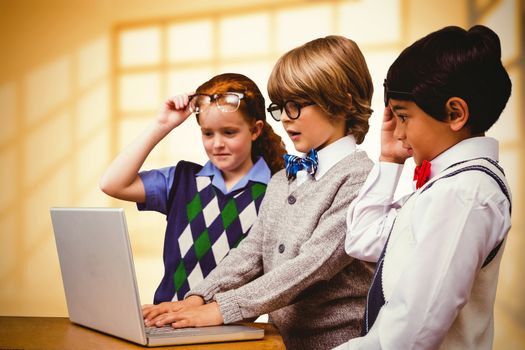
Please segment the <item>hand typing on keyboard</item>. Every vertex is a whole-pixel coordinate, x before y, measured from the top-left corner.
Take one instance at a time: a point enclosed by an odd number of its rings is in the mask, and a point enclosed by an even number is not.
[[[157,326],[157,327],[165,325],[167,323],[163,323],[157,324],[158,322],[164,318],[163,315],[170,313],[182,311],[186,309],[196,307],[204,304],[204,301],[202,297],[195,295],[187,298],[181,301],[169,302],[165,302],[155,305],[147,304],[142,307],[144,322],[146,326]]]
[[[198,306],[178,308],[173,311],[165,312],[151,319],[146,325],[160,327],[171,324],[172,328],[200,327],[218,325],[223,324],[223,318],[218,305],[216,302],[210,303]]]

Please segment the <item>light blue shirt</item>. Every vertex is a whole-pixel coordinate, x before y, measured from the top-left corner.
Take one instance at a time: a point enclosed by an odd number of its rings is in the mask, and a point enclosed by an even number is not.
[[[259,158],[259,159],[245,176],[240,180],[228,191],[225,184],[221,171],[209,160],[197,174],[197,176],[213,176],[212,185],[219,189],[225,194],[227,194],[231,192],[245,187],[249,181],[262,183],[267,185],[271,177],[271,171],[262,157]]]

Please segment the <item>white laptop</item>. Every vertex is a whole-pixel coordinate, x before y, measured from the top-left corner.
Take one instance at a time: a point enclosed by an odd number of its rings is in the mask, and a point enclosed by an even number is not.
[[[245,340],[263,338],[265,330],[241,325],[227,325],[196,328],[174,329],[168,326],[161,328],[148,328],[144,326],[131,249],[124,212],[122,208],[50,208],[51,215],[70,320],[74,323],[146,346],[155,346]]]

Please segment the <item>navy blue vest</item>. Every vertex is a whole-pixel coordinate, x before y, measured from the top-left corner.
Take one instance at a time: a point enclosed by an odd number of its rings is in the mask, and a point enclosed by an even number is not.
[[[245,187],[225,195],[211,184],[211,177],[195,175],[201,170],[203,166],[190,162],[182,161],[177,164],[174,178],[167,204],[167,225],[165,237],[163,258],[165,270],[163,278],[155,293],[154,303],[176,300],[182,300],[187,292],[204,278],[216,267],[220,260],[246,236],[258,213],[266,188],[265,184],[249,181]]]

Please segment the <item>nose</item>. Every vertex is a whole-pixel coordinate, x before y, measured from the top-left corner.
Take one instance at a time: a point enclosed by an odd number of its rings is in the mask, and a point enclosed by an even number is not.
[[[282,115],[281,113],[280,121],[283,123],[288,123],[292,121],[294,119],[289,118],[288,114],[283,109]]]
[[[215,135],[214,139],[213,140],[213,147],[216,148],[220,148],[224,146],[224,142],[222,136],[220,135]]]

